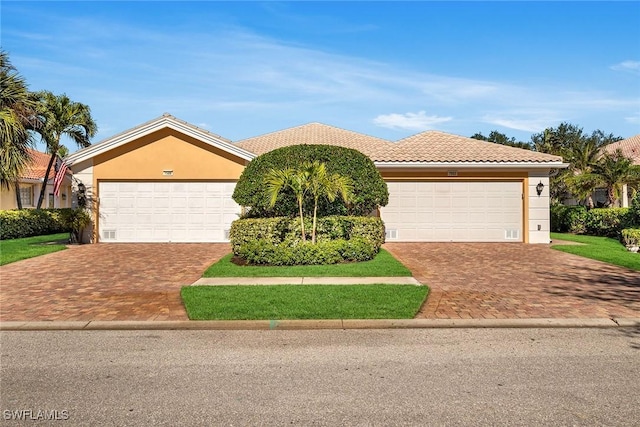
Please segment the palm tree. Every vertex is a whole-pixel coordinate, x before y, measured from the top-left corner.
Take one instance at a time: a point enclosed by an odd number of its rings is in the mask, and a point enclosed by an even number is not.
[[[45,173],[45,181],[42,186],[38,202],[37,209],[41,208],[46,193],[46,182],[54,162],[61,147],[61,139],[64,134],[81,148],[90,146],[90,139],[97,133],[97,126],[91,115],[90,109],[87,105],[70,100],[65,94],[57,96],[48,91],[37,92],[38,100],[38,113],[43,123],[40,133],[47,146],[47,150],[51,157]]]
[[[6,52],[0,50],[0,185],[8,189],[11,185],[15,185],[17,206],[22,209],[18,179],[31,159],[28,149],[33,145],[33,139],[30,130],[38,128],[38,123],[35,111],[35,104],[33,96],[28,92],[26,83],[24,79],[11,64]]]
[[[302,170],[308,181],[308,189],[313,198],[314,203],[312,229],[312,243],[316,243],[317,215],[318,202],[321,196],[327,197],[332,203],[338,195],[341,195],[346,204],[352,199],[352,185],[349,179],[339,174],[329,174],[326,169],[326,164],[317,161],[303,163]]]
[[[622,189],[622,185],[626,183],[631,184],[637,184],[640,180],[640,166],[634,166],[631,159],[624,156],[620,149],[613,153],[604,153],[596,165],[594,165],[592,173],[598,180],[600,184],[606,187],[607,193],[607,206],[612,206],[620,196]]]
[[[306,235],[304,223],[304,215],[303,208],[304,200],[308,187],[306,178],[301,171],[290,168],[286,168],[281,170],[271,169],[264,178],[264,180],[270,200],[270,207],[275,206],[279,193],[285,189],[291,189],[297,201],[299,209],[299,215],[301,223],[301,228],[302,240],[306,242]]]
[[[597,138],[592,137],[590,138],[584,138],[579,141],[573,141],[565,152],[565,159],[570,163],[569,172],[565,179],[565,183],[572,194],[579,200],[584,201],[589,209],[594,207],[593,198],[593,194],[598,184],[597,180],[591,172],[593,168],[597,163],[599,158],[602,145]]]

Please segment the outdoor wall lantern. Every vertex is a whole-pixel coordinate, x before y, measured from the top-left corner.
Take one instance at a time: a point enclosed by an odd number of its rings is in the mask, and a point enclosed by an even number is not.
[[[84,184],[80,182],[79,184],[78,182],[78,192],[82,194],[84,194],[86,192],[86,188]]]
[[[542,193],[544,188],[544,184],[540,181],[537,185],[536,187],[536,191],[538,196],[541,196]]]

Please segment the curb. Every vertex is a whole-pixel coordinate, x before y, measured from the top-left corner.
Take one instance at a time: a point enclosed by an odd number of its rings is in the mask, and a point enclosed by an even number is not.
[[[370,319],[284,320],[190,321],[25,321],[8,321],[0,322],[0,331],[20,331],[85,330],[89,331],[104,330],[307,330],[330,329],[429,329],[456,328],[607,328],[630,327],[640,328],[640,318],[588,318],[584,319],[569,318],[567,319],[397,319],[393,320],[379,319]]]

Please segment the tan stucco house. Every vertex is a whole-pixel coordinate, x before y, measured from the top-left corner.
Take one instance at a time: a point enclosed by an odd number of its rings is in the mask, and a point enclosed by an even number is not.
[[[28,149],[31,159],[18,181],[21,202],[24,209],[32,209],[36,207],[41,190],[43,185],[46,185],[45,196],[42,206],[44,208],[64,208],[72,206],[72,178],[71,171],[67,171],[60,187],[59,195],[54,194],[54,184],[55,170],[53,166],[46,180],[45,179],[46,169],[51,155],[32,149]],[[0,192],[0,209],[5,210],[16,209],[18,206],[15,187],[11,185],[10,189],[2,188]]]
[[[226,242],[231,222],[237,218],[242,209],[231,198],[235,185],[246,164],[258,155],[283,146],[298,144],[328,144],[357,149],[371,158],[379,169],[389,188],[389,204],[378,211],[387,229],[387,241],[449,241],[549,243],[549,218],[548,177],[552,170],[565,167],[560,157],[514,148],[435,131],[425,132],[394,142],[318,123],[313,123],[233,142],[166,114],[160,117],[72,154],[66,159],[76,178],[84,184],[94,215],[94,242]]]

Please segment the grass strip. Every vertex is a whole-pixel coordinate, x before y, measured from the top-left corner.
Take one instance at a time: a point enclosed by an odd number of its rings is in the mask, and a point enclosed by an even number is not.
[[[69,233],[60,233],[56,234],[16,239],[0,240],[0,265],[3,265],[30,258],[66,249],[65,245],[68,241],[69,237]]]
[[[425,300],[429,289],[425,286],[376,284],[378,285],[263,285],[241,286],[188,286],[182,288],[181,295],[190,319],[195,320],[271,320],[294,319],[409,319],[414,317]]]
[[[377,256],[371,261],[326,265],[282,266],[248,266],[237,265],[232,262],[232,254],[227,255],[211,266],[203,273],[203,277],[397,277],[412,276],[410,270],[392,256],[388,251],[381,249]]]
[[[564,233],[551,233],[552,240],[563,240],[581,243],[584,245],[552,245],[553,249],[616,265],[634,270],[640,271],[640,254],[630,252],[617,240],[612,238],[592,236],[576,235]]]

